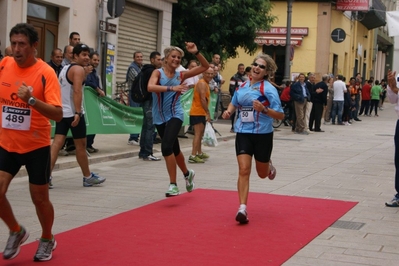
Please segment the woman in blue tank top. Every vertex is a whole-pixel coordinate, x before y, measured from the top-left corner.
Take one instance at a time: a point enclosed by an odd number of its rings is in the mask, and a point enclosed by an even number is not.
[[[284,115],[279,96],[275,87],[270,84],[269,79],[274,76],[277,66],[271,57],[265,54],[259,54],[252,63],[251,78],[238,87],[235,92],[231,102],[226,110],[223,114],[223,119],[228,119],[233,112],[237,111],[237,120],[233,131],[237,132],[236,137],[236,156],[239,168],[239,174],[237,183],[240,205],[235,220],[241,224],[245,224],[249,222],[246,208],[249,189],[249,181],[253,156],[255,159],[256,169],[259,177],[264,178],[268,177],[271,181],[275,178],[276,170],[273,166],[270,159],[273,146],[273,129],[272,125],[273,119],[283,119]]]
[[[187,85],[182,84],[185,79],[198,75],[207,70],[209,65],[206,59],[199,51],[194,43],[190,42],[186,42],[186,50],[196,56],[201,65],[190,70],[181,72],[175,70],[180,66],[182,57],[184,56],[183,50],[178,47],[171,46],[164,50],[164,64],[162,68],[153,72],[148,84],[148,91],[152,92],[153,102],[152,112],[153,114],[153,121],[162,140],[161,149],[166,165],[170,181],[169,188],[166,194],[167,197],[172,196],[176,196],[180,194],[177,185],[177,165],[183,173],[186,185],[186,191],[191,192],[194,188],[194,171],[186,167],[184,155],[181,152],[178,140],[178,135],[184,119],[184,113],[180,101],[181,92],[188,89]]]

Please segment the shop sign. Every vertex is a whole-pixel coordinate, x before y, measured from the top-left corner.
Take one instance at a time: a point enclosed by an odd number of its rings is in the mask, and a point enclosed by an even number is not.
[[[369,0],[336,0],[336,10],[345,11],[368,11],[369,9]]]

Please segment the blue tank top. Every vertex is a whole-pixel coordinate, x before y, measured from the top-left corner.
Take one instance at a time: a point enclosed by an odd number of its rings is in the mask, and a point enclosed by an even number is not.
[[[184,112],[180,102],[180,92],[152,92],[153,102],[152,110],[153,116],[153,123],[157,125],[163,124],[168,121],[172,118],[177,118],[184,121]],[[159,84],[162,86],[177,86],[181,84],[181,72],[175,72],[175,75],[171,78],[167,77],[164,72],[163,68],[156,70],[160,72],[160,77]]]
[[[237,108],[238,114],[234,129],[236,133],[241,133],[264,134],[273,132],[273,126],[272,128],[273,119],[269,116],[256,111],[253,108],[253,101],[257,99],[265,106],[278,112],[283,112],[280,99],[276,88],[270,84],[271,83],[265,80],[251,85],[249,80],[244,83],[236,90],[232,99],[232,104]]]

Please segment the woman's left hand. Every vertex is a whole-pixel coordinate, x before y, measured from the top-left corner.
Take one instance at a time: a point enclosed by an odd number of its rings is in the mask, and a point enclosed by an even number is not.
[[[253,108],[258,112],[262,112],[264,109],[264,107],[262,103],[258,100],[254,100],[253,103]]]
[[[186,46],[186,50],[189,52],[193,54],[197,52],[198,50],[198,49],[195,43],[191,42],[185,42]]]

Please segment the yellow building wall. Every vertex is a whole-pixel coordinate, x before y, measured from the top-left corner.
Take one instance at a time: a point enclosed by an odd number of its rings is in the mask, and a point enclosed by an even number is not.
[[[374,30],[369,30],[359,22],[355,22],[357,23],[357,28],[355,36],[356,36],[356,43],[354,43],[354,58],[357,58],[359,62],[359,67],[357,72],[361,73],[361,74],[365,73],[363,79],[367,79],[371,76],[369,76],[373,69],[373,58]],[[362,45],[362,51],[360,56],[357,52],[358,47],[358,43]],[[364,62],[366,64],[366,68],[363,73],[363,66]]]
[[[293,5],[292,20],[291,27],[309,27],[308,36],[303,37],[302,45],[294,48],[294,58],[292,62],[291,69],[291,73],[302,73],[315,72],[316,56],[317,44],[317,28],[318,8],[318,4],[314,3],[294,2]],[[278,6],[282,16],[279,17],[279,26],[286,27],[287,15],[287,4],[284,2],[277,2],[280,4],[276,6],[276,10]]]
[[[372,67],[372,52],[373,36],[372,31],[370,31],[358,21],[354,20],[347,16],[343,12],[332,10],[332,23],[330,31],[334,30],[336,28],[342,28],[346,33],[346,40],[340,43],[336,43],[331,40],[330,57],[330,69],[333,70],[333,60],[334,54],[338,56],[338,70],[336,74],[341,74],[346,77],[347,82],[350,77],[354,76],[355,68],[355,60],[358,59],[358,67],[356,72],[363,74],[363,64],[366,63],[366,78]],[[366,59],[364,56],[364,51],[366,51]]]
[[[294,57],[291,68],[291,72],[302,72],[306,73],[315,71],[316,54],[317,24],[318,3],[306,3],[294,2],[292,14],[292,27],[309,27],[309,32],[308,36],[304,36],[301,47],[295,47]],[[228,91],[228,82],[233,75],[237,72],[237,67],[240,62],[248,66],[251,64],[256,55],[262,51],[262,46],[260,46],[253,56],[248,54],[242,49],[238,49],[238,56],[235,58],[231,58],[226,61],[224,70],[221,73],[226,82],[222,89],[224,91]],[[272,14],[278,18],[272,27],[286,27],[287,19],[287,2],[274,2]]]
[[[344,12],[335,10],[330,3],[304,2],[293,2],[291,27],[308,27],[309,31],[309,35],[303,37],[302,45],[295,47],[294,58],[291,65],[290,74],[295,73],[305,73],[312,72],[316,73],[317,80],[320,80],[322,74],[332,73],[333,69],[333,59],[335,54],[338,57],[336,74],[342,74],[349,80],[354,71],[355,59],[358,59],[358,70],[363,76],[363,62],[367,65],[365,73],[367,79],[369,74],[372,69],[372,54],[373,34],[359,22],[353,19]],[[230,58],[225,63],[225,67],[221,74],[226,81],[221,90],[228,90],[228,82],[231,76],[237,72],[237,65],[242,62],[247,66],[251,64],[256,54],[262,51],[262,46],[260,46],[254,55],[247,54],[243,49],[239,49],[237,58]],[[278,18],[272,27],[286,27],[287,19],[287,2],[273,2],[273,9],[271,13]],[[340,28],[344,30],[346,34],[346,39],[340,43],[335,43],[331,38],[331,32],[336,28]],[[366,59],[363,55],[358,55],[358,50],[359,43],[365,51],[366,50]],[[323,39],[328,37],[328,41]],[[325,46],[329,46],[327,50]]]
[[[330,34],[335,28],[340,28],[344,30],[346,34],[346,37],[344,41],[340,43],[337,43],[331,40],[330,49],[330,70],[332,73],[333,67],[333,60],[334,54],[338,56],[337,69],[337,73],[333,74],[339,74],[343,75],[347,77],[349,73],[349,69],[350,59],[352,33],[351,29],[353,26],[349,18],[344,15],[342,11],[338,11],[332,10],[332,22],[330,30]]]

